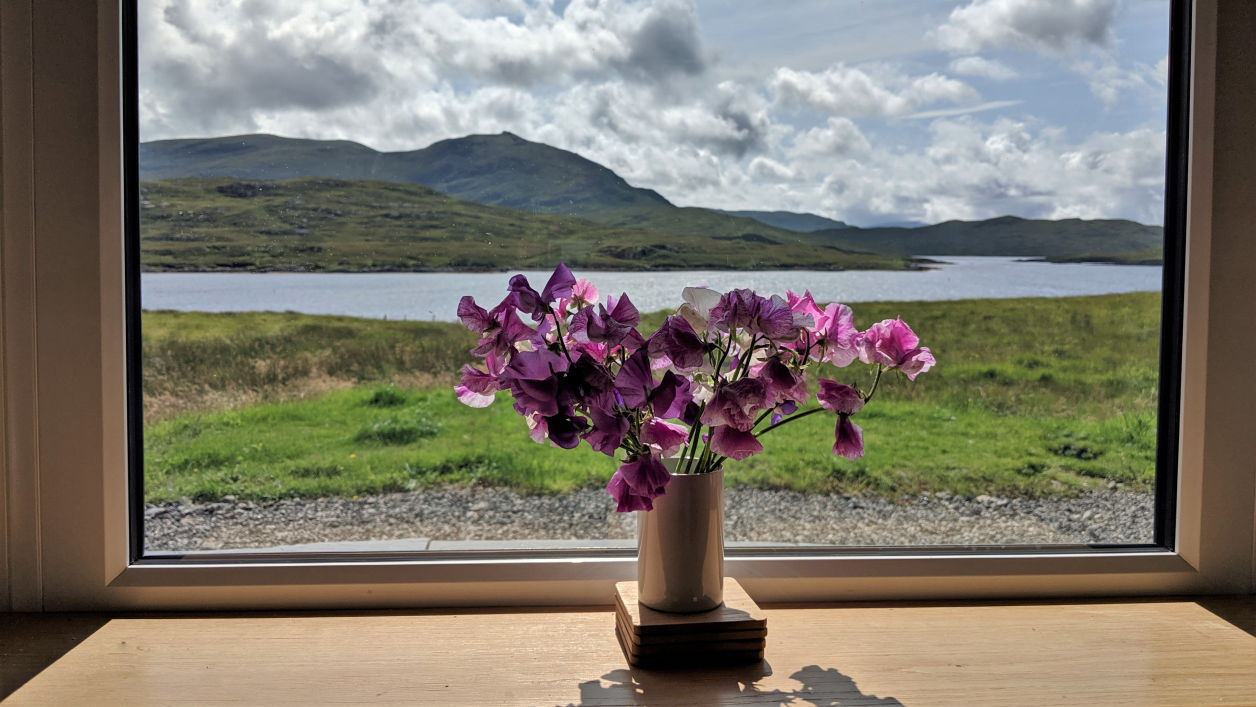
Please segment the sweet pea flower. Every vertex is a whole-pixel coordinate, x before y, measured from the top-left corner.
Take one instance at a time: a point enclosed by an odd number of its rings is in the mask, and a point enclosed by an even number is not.
[[[649,354],[654,357],[667,357],[674,369],[680,372],[688,372],[700,370],[707,364],[706,358],[707,346],[684,317],[679,315],[673,315],[668,317],[660,327],[647,341]]]
[[[845,367],[851,364],[858,356],[857,342],[859,333],[853,323],[853,313],[850,307],[837,303],[831,303],[825,307],[818,321],[816,330],[821,342],[821,348],[817,360],[826,360],[838,367]]]
[[[835,442],[832,450],[834,454],[853,460],[861,457],[864,451],[863,436],[862,430],[858,425],[851,421],[848,415],[840,414],[835,429]]]
[[[559,381],[558,374],[567,371],[568,364],[565,358],[546,349],[533,351],[517,352],[498,379],[504,386],[509,388],[515,399],[515,408],[522,413],[540,413],[547,417],[559,414]]]
[[[598,406],[591,406],[590,411],[590,417],[593,423],[591,429],[585,433],[584,438],[594,450],[613,457],[621,444],[629,429],[630,425],[626,417],[615,412],[608,407]]]
[[[455,392],[460,402],[472,408],[481,408],[486,407],[492,403],[495,397],[495,392],[500,388],[497,378],[491,374],[480,370],[466,363],[461,370],[461,383],[455,387]]]
[[[565,264],[560,263],[555,269],[541,293],[537,293],[530,285],[526,277],[520,273],[509,280],[509,291],[515,295],[515,305],[520,311],[532,315],[534,321],[539,321],[544,317],[551,305],[561,297],[570,297],[576,280]]]
[[[682,289],[682,298],[684,302],[678,310],[678,314],[684,318],[696,332],[706,332],[711,309],[718,304],[721,298],[720,293],[705,287],[687,287]]]
[[[817,396],[821,407],[841,414],[850,415],[857,413],[861,410],[865,402],[862,396],[853,387],[835,382],[827,379],[820,379],[820,391]]]
[[[717,305],[710,310],[710,323],[720,332],[731,332],[740,328],[750,334],[762,334],[772,341],[792,341],[798,337],[805,324],[814,322],[806,315],[796,316],[786,300],[777,295],[767,298],[759,296],[749,289],[735,289],[723,295]]]
[[[920,373],[928,371],[936,362],[929,349],[924,347],[919,347],[919,339],[900,318],[884,320],[872,326],[858,337],[856,344],[860,360],[866,363],[877,363],[890,368],[900,368],[912,381]]]
[[[670,457],[676,454],[686,442],[689,435],[689,429],[681,425],[657,418],[652,418],[643,423],[640,438],[642,443],[652,447],[658,451],[661,457]]]
[[[607,486],[606,490],[616,502],[618,512],[648,511],[653,509],[652,497],[635,493],[629,485],[621,472],[617,469]]]
[[[730,425],[716,426],[710,438],[710,449],[719,455],[736,460],[741,460],[763,451],[763,447],[754,434],[746,430],[740,430]]]
[[[766,407],[766,389],[761,381],[751,378],[744,378],[717,388],[702,413],[700,420],[703,424],[712,426],[729,425],[738,430],[747,431],[753,428],[757,412]]]
[[[623,294],[618,298],[609,297],[607,305],[598,305],[596,312],[592,306],[586,306],[573,316],[569,328],[571,337],[580,342],[594,342],[605,343],[610,346],[620,345],[635,331],[635,327],[640,323],[640,314],[627,295]]]
[[[788,401],[806,401],[808,394],[805,376],[792,372],[779,358],[774,356],[766,360],[756,373],[757,378],[764,383],[766,394],[766,406],[773,407]]]
[[[622,463],[615,474],[621,476],[628,487],[634,494],[651,499],[655,498],[663,494],[671,476],[656,454],[651,453],[640,457],[631,459]]]
[[[595,304],[599,301],[599,293],[597,289],[590,281],[583,279],[578,279],[573,286],[570,296],[559,299],[558,310],[566,314],[569,310],[578,311],[587,306]]]
[[[579,443],[583,434],[589,427],[587,420],[583,417],[575,414],[570,408],[562,409],[558,414],[545,417],[548,439],[556,446],[566,449],[574,449]]]

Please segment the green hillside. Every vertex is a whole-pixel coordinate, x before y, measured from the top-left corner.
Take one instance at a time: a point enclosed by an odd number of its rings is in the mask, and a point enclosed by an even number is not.
[[[740,211],[718,210],[722,213],[733,216],[753,219],[762,223],[783,229],[800,232],[812,232],[826,230],[852,228],[849,224],[820,216],[815,214],[784,211],[762,211],[744,210]]]
[[[936,255],[995,255],[1039,257],[1055,261],[1089,261],[1159,263],[1163,257],[1163,229],[1126,220],[1027,220],[1010,215],[983,221],[949,221],[934,225],[915,228],[830,229],[816,234],[828,236],[832,243],[848,248],[891,254]]]
[[[743,220],[712,214],[726,226],[704,225],[702,230],[659,230],[608,226],[573,217],[541,214],[462,201],[415,184],[311,178],[277,181],[190,178],[144,182],[141,187],[141,263],[146,271],[276,270],[289,271],[391,271],[548,269],[561,260],[574,268],[613,270],[674,269],[900,269],[912,266],[902,257],[852,253],[821,243],[810,235],[771,230],[772,236],[737,229]]]

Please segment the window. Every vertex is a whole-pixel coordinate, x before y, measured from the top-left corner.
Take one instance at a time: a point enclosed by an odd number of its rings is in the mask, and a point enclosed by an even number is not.
[[[611,579],[628,576],[631,562],[616,558],[539,557],[519,562],[462,559],[424,563],[402,560],[356,565],[300,562],[243,567],[217,561],[201,565],[127,564],[123,426],[119,413],[123,408],[120,231],[119,142],[115,6],[102,2],[99,16],[87,13],[53,21],[33,7],[33,113],[43,134],[63,136],[69,141],[35,141],[34,226],[36,328],[33,347],[39,364],[38,413],[29,429],[6,417],[10,433],[28,432],[38,444],[38,521],[9,536],[20,557],[42,557],[42,571],[17,577],[24,587],[42,581],[44,607],[127,606],[325,605],[454,602],[596,601]],[[1231,34],[1218,30],[1215,5],[1200,2],[1196,18],[1196,86],[1190,270],[1188,274],[1179,537],[1176,551],[1086,556],[1019,556],[821,557],[749,556],[730,562],[730,572],[767,599],[1172,591],[1251,587],[1253,477],[1236,461],[1250,441],[1220,423],[1229,404],[1243,410],[1243,382],[1232,380],[1221,367],[1242,361],[1243,341],[1192,335],[1219,317],[1240,312],[1241,267],[1245,245],[1226,236],[1242,220],[1242,208],[1225,194],[1241,169],[1212,148],[1212,123],[1198,118],[1213,105],[1213,50],[1219,46],[1224,69]],[[19,286],[10,274],[28,273],[7,257],[21,237],[12,227],[24,215],[6,210],[6,288]],[[1218,90],[1217,137],[1234,141],[1233,108]],[[17,130],[11,127],[14,64],[5,61],[5,145]],[[13,392],[15,338],[6,334],[6,393]],[[13,298],[6,297],[6,329],[16,325]],[[57,79],[96,75],[99,84]],[[63,61],[41,63],[38,58],[55,53]],[[1218,80],[1240,80],[1219,70]],[[6,178],[6,208],[13,188]],[[28,472],[9,468],[12,479]]]

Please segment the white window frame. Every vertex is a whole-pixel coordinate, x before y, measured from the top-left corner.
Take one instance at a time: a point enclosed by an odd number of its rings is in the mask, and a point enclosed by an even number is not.
[[[0,6],[0,262],[1,430],[5,443],[0,489],[0,610],[398,607],[609,603],[612,582],[635,577],[632,558],[600,556],[350,562],[130,564],[127,546],[121,137],[118,0],[8,0]],[[1256,237],[1251,237],[1256,140],[1245,117],[1256,113],[1256,91],[1243,53],[1256,16],[1245,4],[1198,0],[1194,7],[1188,226],[1176,551],[1100,553],[802,557],[768,553],[730,558],[726,567],[761,601],[1081,596],[1252,592],[1256,582],[1256,380],[1250,373],[1249,352],[1256,350],[1256,325],[1249,292],[1256,275]]]

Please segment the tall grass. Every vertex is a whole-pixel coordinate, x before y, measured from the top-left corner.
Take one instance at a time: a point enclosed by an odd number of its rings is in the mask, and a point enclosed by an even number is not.
[[[262,313],[224,314],[153,312],[145,314],[145,392],[148,403],[159,410],[146,429],[146,493],[151,501],[182,497],[212,499],[226,494],[259,499],[292,496],[359,495],[453,483],[502,485],[533,492],[558,492],[606,482],[615,462],[586,448],[568,452],[533,443],[505,393],[488,409],[472,410],[458,404],[449,389],[474,337],[458,325]],[[833,419],[817,414],[765,437],[767,453],[729,466],[728,483],[811,491],[869,493],[888,496],[932,490],[963,494],[1050,495],[1117,483],[1147,489],[1152,481],[1156,433],[1158,295],[1141,293],[1095,297],[854,305],[859,327],[900,313],[937,355],[938,366],[912,383],[895,374],[882,383],[877,399],[856,418],[865,429],[868,455],[854,462],[831,455]],[[853,369],[828,369],[823,375],[851,382]],[[646,317],[646,329],[662,319],[659,313]]]

